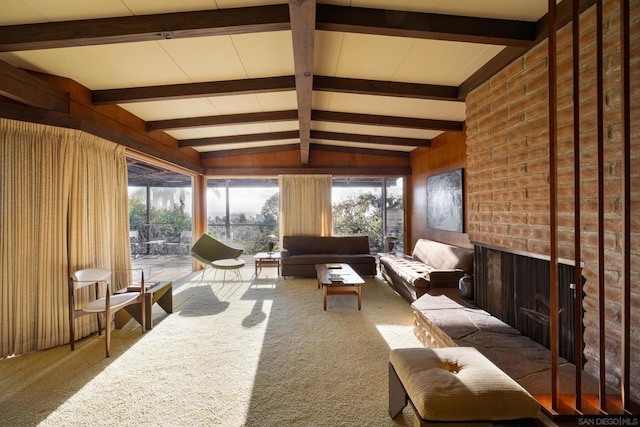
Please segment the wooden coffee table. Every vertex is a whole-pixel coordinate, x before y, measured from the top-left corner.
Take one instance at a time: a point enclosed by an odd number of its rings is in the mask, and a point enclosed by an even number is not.
[[[362,285],[366,282],[347,264],[341,263],[334,266],[340,266],[340,268],[328,268],[326,264],[315,264],[318,283],[318,287],[323,289],[323,302],[324,310],[327,311],[327,299],[329,295],[348,294],[353,294],[358,296],[358,310],[361,310],[362,290]]]

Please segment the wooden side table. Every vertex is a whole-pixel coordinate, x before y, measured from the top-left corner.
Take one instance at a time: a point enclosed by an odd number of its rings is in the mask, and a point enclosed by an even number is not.
[[[145,294],[145,312],[146,329],[149,330],[153,328],[152,304],[157,303],[167,313],[173,313],[172,292],[172,281],[160,281],[153,285],[149,284]],[[141,304],[134,304],[126,307],[122,310],[117,311],[115,315],[115,327],[118,329],[122,328],[132,317],[139,323],[142,324]],[[126,292],[125,289],[120,292]]]
[[[255,265],[255,276],[257,277],[259,273],[263,267],[277,267],[277,275],[280,276],[281,254],[278,252],[266,253],[268,252],[261,252],[254,255]]]

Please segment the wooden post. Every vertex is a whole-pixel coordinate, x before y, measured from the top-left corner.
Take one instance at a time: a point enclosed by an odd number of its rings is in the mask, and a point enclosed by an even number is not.
[[[549,171],[550,193],[550,311],[550,339],[551,361],[551,409],[557,413],[559,404],[559,372],[558,368],[559,350],[558,311],[558,264],[557,241],[557,132],[557,105],[556,44],[556,0],[548,0],[548,69],[549,103],[548,117],[549,121]]]

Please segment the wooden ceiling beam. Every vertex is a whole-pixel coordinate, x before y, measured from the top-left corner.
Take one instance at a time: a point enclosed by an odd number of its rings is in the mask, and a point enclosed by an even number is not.
[[[223,96],[296,90],[296,76],[278,76],[274,77],[180,84],[98,90],[92,91],[92,102],[97,105],[153,101],[167,99],[181,99],[214,96]],[[406,98],[453,101],[461,101],[458,95],[458,88],[454,86],[448,86],[343,78],[314,75],[312,84],[313,90],[321,91],[379,96],[389,96]]]
[[[410,158],[410,153],[405,151],[385,150],[354,147],[350,147],[338,146],[323,144],[311,144],[311,149],[315,151],[324,151],[348,153],[355,154],[372,155],[390,157]]]
[[[0,26],[0,51],[15,51],[148,41],[179,38],[211,36],[287,30],[291,28],[290,19],[290,7],[282,4],[249,7],[169,13],[56,22]],[[448,15],[321,4],[313,7],[314,24],[310,29],[429,39],[491,44],[509,46],[527,46],[536,38],[536,23],[521,21]],[[300,7],[304,4],[306,0],[289,0]]]
[[[142,87],[99,90],[92,91],[92,102],[97,105],[130,103],[171,99],[182,99],[204,97],[264,93],[295,90],[295,80],[293,76],[274,77],[208,82]]]
[[[10,64],[0,60],[0,95],[29,106],[57,112],[65,113],[69,113],[69,93],[42,80],[32,74],[15,67]]]
[[[380,145],[402,146],[413,147],[429,147],[431,142],[429,139],[423,139],[385,136],[356,134],[333,132],[311,130],[311,138],[315,140],[326,140],[361,143]]]
[[[225,157],[235,155],[260,154],[267,153],[286,151],[299,150],[300,145],[297,143],[293,143],[295,144],[278,145],[262,147],[252,147],[248,148],[203,152],[200,154],[201,159],[208,158],[214,158]]]
[[[217,145],[239,143],[244,143],[270,141],[280,140],[295,139],[299,139],[299,132],[295,130],[293,131],[287,131],[267,133],[263,133],[240,135],[235,135],[219,137],[201,138],[193,139],[179,140],[178,143],[179,148],[192,147],[199,147],[213,145]]]
[[[292,42],[298,110],[298,115],[300,138],[301,164],[307,164],[309,160],[309,152],[311,121],[311,110],[313,86],[313,75],[316,5],[316,0],[289,0],[289,9],[291,24]]]
[[[452,86],[397,82],[344,78],[316,75],[314,78],[314,90],[343,93],[374,95],[379,96],[389,96],[407,98],[435,100],[460,101],[457,86]]]
[[[316,29],[321,30],[416,38],[510,46],[527,46],[534,41],[536,33],[535,23],[524,21],[471,17],[392,10],[386,10],[324,4],[319,4],[317,8],[317,20]]]
[[[277,111],[253,113],[234,114],[214,116],[194,117],[153,121],[146,122],[146,127],[147,131],[163,131],[175,129],[191,128],[243,124],[273,122],[298,120],[298,110],[284,110],[282,111]]]
[[[0,52],[71,47],[118,43],[137,42],[179,38],[226,35],[285,30],[290,29],[289,10],[286,5],[269,5],[263,6],[157,14],[31,24],[0,26]]]
[[[462,131],[465,122],[405,117],[374,115],[317,110],[313,110],[312,115],[312,121],[319,121],[379,126],[409,128],[444,131]]]
[[[405,168],[399,167],[380,168],[379,166],[371,167],[353,167],[349,168],[343,167],[310,167],[276,167],[272,168],[262,167],[256,167],[210,168],[206,169],[205,174],[209,177],[225,177],[237,176],[241,177],[252,176],[275,176],[289,174],[330,174],[336,176],[386,176],[390,177],[405,176],[411,176],[412,172],[410,167]]]

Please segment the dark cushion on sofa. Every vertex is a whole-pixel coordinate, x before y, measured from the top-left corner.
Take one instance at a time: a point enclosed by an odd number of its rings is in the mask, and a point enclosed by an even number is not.
[[[368,236],[284,236],[281,254],[281,271],[283,276],[316,277],[315,265],[329,263],[347,263],[360,275],[365,276],[377,274],[376,257],[370,253]]]
[[[287,250],[289,256],[298,255],[329,254],[369,254],[369,245],[368,236],[294,236],[284,236],[283,241],[283,248]]]
[[[415,301],[430,289],[436,287],[457,287],[459,279],[466,273],[472,273],[473,257],[473,250],[454,246],[426,239],[419,239],[416,243],[411,257],[385,256],[380,257],[380,270],[382,275],[392,288],[410,302]]]
[[[412,258],[436,269],[447,270],[459,269],[465,271],[469,271],[473,262],[473,251],[463,248],[425,239],[419,239],[414,248]]]

